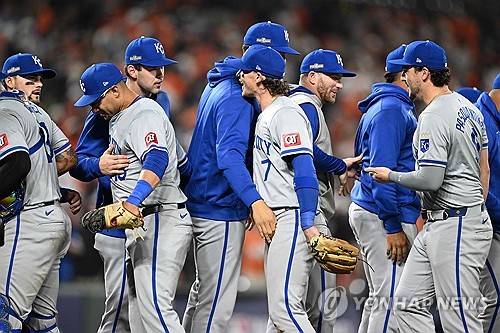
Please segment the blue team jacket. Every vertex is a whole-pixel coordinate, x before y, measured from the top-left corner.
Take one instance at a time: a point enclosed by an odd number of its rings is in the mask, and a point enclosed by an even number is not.
[[[372,86],[372,92],[365,100],[358,102],[358,108],[363,114],[357,130],[355,141],[355,156],[363,154],[362,166],[363,170],[370,166],[384,166],[396,171],[405,172],[413,171],[415,167],[415,160],[412,154],[412,138],[417,125],[414,113],[414,105],[407,92],[399,86],[389,83],[377,83]],[[381,184],[372,179],[370,175],[363,171],[361,175],[361,181],[356,181],[351,194],[352,201],[367,210],[378,215],[379,219],[384,222],[387,233],[395,233],[402,230],[401,222],[415,223],[420,213],[421,205],[416,192],[394,183],[386,184]]]
[[[226,59],[216,63],[214,68],[207,73],[208,83],[203,92],[199,102],[196,123],[187,155],[193,168],[191,176],[184,191],[188,198],[187,207],[192,216],[221,221],[236,221],[245,219],[248,215],[248,207],[255,201],[261,198],[256,190],[251,177],[251,168],[253,139],[258,107],[255,101],[243,98],[241,87],[235,75],[237,70],[225,64]]]
[[[101,207],[105,205],[113,203],[111,188],[110,178],[101,173],[98,165],[100,157],[109,146],[109,123],[97,114],[90,111],[87,117],[75,151],[78,158],[78,165],[69,171],[71,176],[81,181],[88,182],[97,179],[98,183],[96,198],[96,207]],[[170,117],[170,103],[168,93],[161,91],[157,94],[152,96],[152,99],[156,100],[163,108],[168,117]],[[101,233],[111,236],[125,238],[125,233],[123,229],[115,229],[113,230],[106,230]]]
[[[488,150],[490,173],[489,189],[486,204],[494,229],[497,234],[500,234],[500,112],[493,101],[485,91],[479,97],[475,104],[483,114],[488,138]]]

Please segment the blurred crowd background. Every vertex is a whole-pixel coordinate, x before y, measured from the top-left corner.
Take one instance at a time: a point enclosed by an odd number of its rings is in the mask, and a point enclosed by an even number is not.
[[[492,80],[500,71],[500,3],[496,0],[261,0],[244,1],[224,0],[160,0],[152,1],[108,0],[40,0],[36,1],[0,0],[0,61],[17,52],[28,52],[38,55],[44,66],[57,70],[57,77],[44,82],[42,105],[68,136],[75,147],[87,113],[85,109],[74,108],[73,104],[81,94],[79,79],[83,71],[94,62],[112,62],[123,69],[125,48],[131,40],[142,35],[159,39],[164,45],[167,57],[177,60],[180,64],[167,66],[163,88],[170,95],[172,120],[178,139],[187,151],[195,121],[198,100],[206,83],[206,73],[216,61],[228,55],[241,56],[241,46],[246,29],[257,22],[270,20],[284,25],[289,31],[291,46],[300,52],[302,56],[288,56],[286,78],[291,84],[298,81],[300,62],[307,53],[317,48],[332,49],[342,54],[345,69],[359,73],[357,77],[343,79],[344,88],[337,97],[337,103],[324,108],[331,134],[335,155],[339,157],[352,156],[354,135],[361,115],[356,104],[370,93],[372,83],[383,81],[385,55],[401,44],[418,39],[431,39],[445,48],[452,74],[452,90],[464,86],[474,86],[482,90],[489,90]],[[78,226],[79,216],[73,216],[74,228],[72,246],[62,266],[62,282],[102,282],[102,263],[93,248],[93,235]],[[248,232],[245,244],[241,286],[241,294],[265,300],[262,263],[264,246],[256,232]],[[348,198],[338,198],[336,220],[331,226],[335,235],[354,242],[347,220]],[[83,212],[95,207],[95,183],[80,183],[66,176],[60,180],[63,186],[79,189],[84,201]],[[183,298],[194,278],[194,263],[189,257],[180,284],[179,298]],[[364,277],[361,265],[352,275],[338,277],[338,285],[349,286]]]

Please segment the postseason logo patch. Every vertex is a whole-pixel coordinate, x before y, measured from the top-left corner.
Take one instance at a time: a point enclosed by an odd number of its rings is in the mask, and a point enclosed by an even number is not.
[[[5,134],[0,134],[0,149],[4,148],[4,147],[8,146],[9,142],[8,141],[7,135],[4,133]]]
[[[282,139],[284,146],[284,147],[297,146],[301,144],[300,133],[290,133],[288,134],[284,134],[282,135]]]
[[[149,132],[145,137],[145,143],[147,147],[154,143],[158,144],[158,140],[156,134],[153,132]]]

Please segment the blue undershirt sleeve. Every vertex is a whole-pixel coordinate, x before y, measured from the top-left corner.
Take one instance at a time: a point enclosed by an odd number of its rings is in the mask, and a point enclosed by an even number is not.
[[[341,159],[333,156],[326,153],[322,150],[315,144],[313,146],[314,162],[314,166],[320,171],[327,172],[331,172],[336,175],[340,175],[345,173],[347,169],[346,163]]]
[[[315,215],[318,203],[318,192],[319,186],[314,167],[312,157],[308,154],[301,154],[293,157],[291,162],[294,169],[294,179],[295,191],[299,202],[301,227],[304,230],[311,228],[314,224]]]

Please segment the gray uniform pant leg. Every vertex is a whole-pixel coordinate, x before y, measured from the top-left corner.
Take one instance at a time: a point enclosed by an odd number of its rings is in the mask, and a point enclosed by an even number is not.
[[[317,332],[309,320],[306,311],[304,297],[311,272],[315,261],[308,248],[305,237],[300,225],[298,208],[291,210],[282,210],[275,212],[278,220],[276,231],[270,244],[266,245],[265,266],[265,271],[268,301],[269,317],[267,333],[281,332]]]
[[[500,235],[495,233],[492,240],[492,244],[485,267],[481,270],[480,283],[481,293],[482,293],[485,306],[480,313],[479,318],[483,325],[483,332],[500,333],[500,316],[499,312],[500,302],[499,303],[500,295]]]
[[[126,245],[130,257],[132,268],[131,272],[135,290],[130,290],[130,302],[133,303],[133,296],[137,297],[137,308],[131,303],[130,311],[139,311],[142,323],[148,332],[184,332],[172,303],[176,292],[179,276],[184,265],[189,245],[192,239],[192,221],[186,209],[178,209],[176,205],[169,205],[165,210],[145,217],[144,227],[146,231],[139,229],[145,240],[139,238],[135,239],[132,230],[126,229],[127,240]]]
[[[95,237],[94,247],[98,252],[103,261],[104,267],[105,303],[105,308],[98,331],[98,333],[130,332],[128,302],[128,290],[126,270],[126,250],[125,245],[126,239],[106,235],[98,233]]]
[[[241,257],[245,231],[245,221],[218,221],[201,218],[193,217],[195,258],[197,273],[197,278],[191,289],[183,322],[186,332],[224,332],[233,312],[237,294],[237,288],[241,267]]]
[[[480,297],[479,284],[479,274],[485,263],[491,245],[492,231],[491,222],[483,220],[479,207],[469,208],[466,216],[450,218],[433,222],[427,222],[417,237],[408,259],[396,292],[395,314],[401,332],[427,332],[434,331],[434,324],[429,308],[435,298],[437,301],[437,306],[442,325],[445,332],[482,332],[482,326],[478,318],[478,309]]]
[[[30,314],[29,325],[36,330],[43,330],[47,328],[47,332],[55,333],[60,331],[56,326],[57,304],[57,299],[59,288],[59,270],[60,262],[69,248],[71,229],[71,221],[60,205],[56,205],[37,208],[22,212],[16,217],[8,222],[5,227],[5,244],[0,251],[0,292],[10,297],[12,307],[25,321]],[[21,329],[21,322],[12,316],[8,317],[13,329]]]
[[[313,267],[308,282],[305,298],[305,307],[309,320],[317,332],[331,333],[337,317],[325,309],[326,301],[322,301],[320,298],[331,290],[336,287],[336,275],[326,271],[316,262],[314,262]],[[327,225],[326,220],[323,214],[319,214],[315,220],[315,225],[319,231],[327,235],[331,235],[331,232]]]
[[[397,322],[392,313],[392,304],[395,291],[400,279],[404,267],[404,263],[400,266],[394,263],[386,254],[387,245],[386,236],[386,231],[383,226],[383,222],[379,219],[377,215],[366,210],[355,203],[351,203],[349,210],[349,222],[362,253],[363,257],[367,261],[364,266],[367,282],[369,289],[369,296],[365,302],[362,315],[362,320],[358,332],[363,333],[398,332]],[[417,234],[417,228],[415,224],[406,223],[402,223],[403,230],[412,245]],[[372,268],[367,265],[368,263]]]

